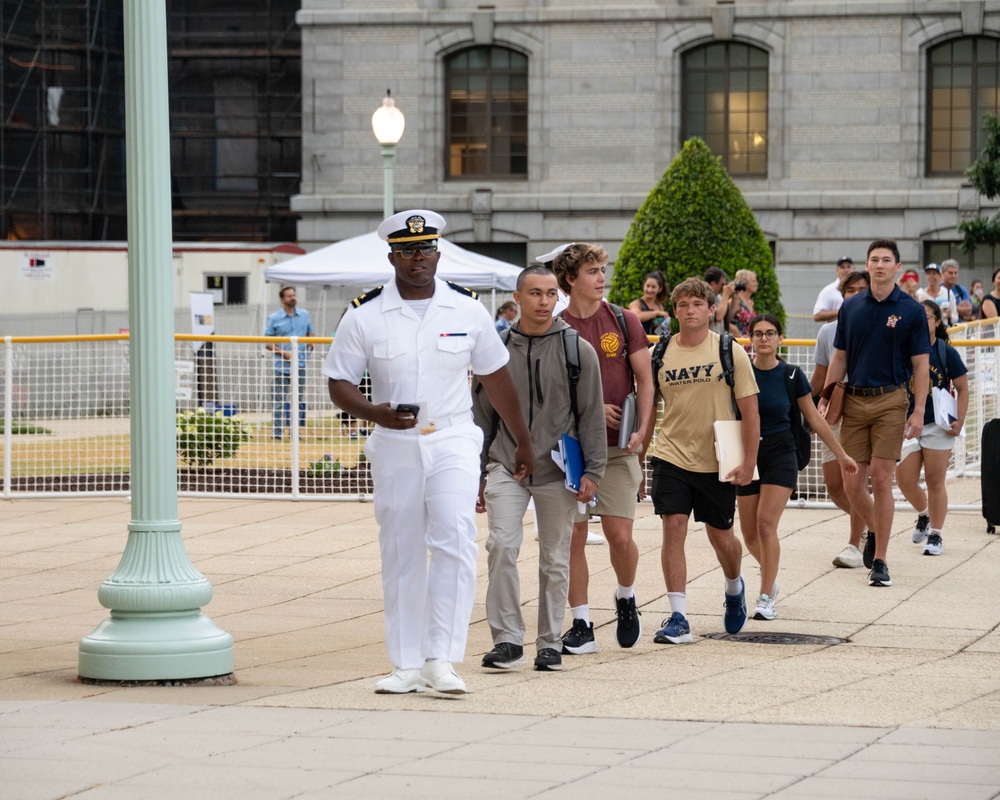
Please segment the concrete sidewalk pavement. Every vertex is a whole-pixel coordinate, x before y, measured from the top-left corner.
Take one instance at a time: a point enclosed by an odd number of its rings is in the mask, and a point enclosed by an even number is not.
[[[869,588],[865,570],[837,570],[830,562],[846,541],[846,521],[839,512],[789,509],[781,520],[782,556],[778,620],[747,622],[745,633],[787,632],[845,639],[843,644],[763,644],[704,638],[722,631],[722,576],[701,526],[692,525],[688,542],[688,611],[696,641],[692,646],[656,646],[651,637],[669,611],[659,565],[660,524],[648,504],[641,505],[635,533],[641,554],[637,584],[644,633],[637,647],[623,651],[614,644],[613,578],[606,547],[589,547],[592,611],[600,649],[596,655],[565,657],[563,673],[484,672],[478,663],[491,644],[483,606],[486,586],[484,551],[467,659],[458,669],[471,689],[466,697],[374,695],[374,679],[386,672],[376,527],[371,504],[199,499],[181,500],[184,540],[192,561],[212,582],[216,597],[202,611],[236,639],[236,686],[117,687],[81,684],[76,677],[77,643],[108,614],[97,602],[97,589],[121,558],[130,510],[122,499],[17,500],[0,504],[0,774],[10,798],[227,797],[472,797],[499,792],[505,797],[590,798],[623,789],[635,797],[908,797],[987,798],[1000,796],[1000,546],[976,514],[952,513],[947,523],[942,556],[925,558],[909,538],[913,515],[898,513],[889,558],[893,588]],[[520,564],[529,641],[535,637],[537,549],[528,526]],[[758,592],[759,571],[745,556],[748,599]]]

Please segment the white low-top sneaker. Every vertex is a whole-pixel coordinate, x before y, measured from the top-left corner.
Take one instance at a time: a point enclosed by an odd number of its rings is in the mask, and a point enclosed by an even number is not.
[[[863,555],[858,547],[848,544],[833,560],[833,566],[851,569],[861,567],[863,563]]]
[[[454,670],[451,663],[442,659],[431,659],[426,661],[420,671],[420,677],[426,687],[442,693],[451,694],[463,694],[467,692],[466,684],[463,680]]]
[[[401,694],[424,691],[424,684],[421,678],[421,671],[417,669],[402,669],[396,668],[393,672],[379,680],[376,684],[375,693]]]

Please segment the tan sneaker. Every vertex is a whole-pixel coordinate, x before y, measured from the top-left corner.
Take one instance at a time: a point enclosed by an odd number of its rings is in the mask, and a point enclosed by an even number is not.
[[[833,566],[844,568],[858,568],[862,566],[863,562],[863,556],[859,548],[852,545],[848,545],[832,560]]]

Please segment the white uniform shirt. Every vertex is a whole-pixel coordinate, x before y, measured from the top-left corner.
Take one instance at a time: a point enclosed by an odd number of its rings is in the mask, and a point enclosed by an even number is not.
[[[823,287],[817,297],[813,311],[814,315],[822,311],[830,311],[839,310],[843,302],[843,297],[839,290],[840,279],[838,279]]]
[[[507,364],[509,355],[486,308],[477,300],[451,288],[442,280],[436,278],[434,294],[423,318],[419,318],[401,297],[393,279],[384,286],[380,295],[356,307],[351,306],[343,318],[325,361],[323,374],[329,378],[359,384],[366,368],[371,376],[373,404],[420,404],[420,426],[432,422],[441,427],[472,418],[472,400],[468,375],[469,367],[477,375],[489,375]]]

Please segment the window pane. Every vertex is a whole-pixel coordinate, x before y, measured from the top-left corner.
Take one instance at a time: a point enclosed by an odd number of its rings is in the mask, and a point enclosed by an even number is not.
[[[683,110],[682,138],[700,135],[715,154],[722,157],[724,166],[733,174],[750,175],[767,175],[767,123],[768,57],[766,51],[738,43],[714,43],[693,49],[682,57]]]
[[[473,47],[447,60],[446,75],[450,101],[448,112],[448,176],[464,176],[479,177],[525,175],[527,166],[527,57],[502,47]],[[516,149],[514,144],[515,135],[519,141]],[[511,155],[518,149],[517,158]]]
[[[977,156],[977,148],[982,140],[982,115],[997,112],[1000,99],[998,88],[998,52],[998,39],[990,37],[963,37],[935,47],[928,53],[929,88],[928,92],[927,135],[928,144],[926,169],[929,174],[961,174]]]

